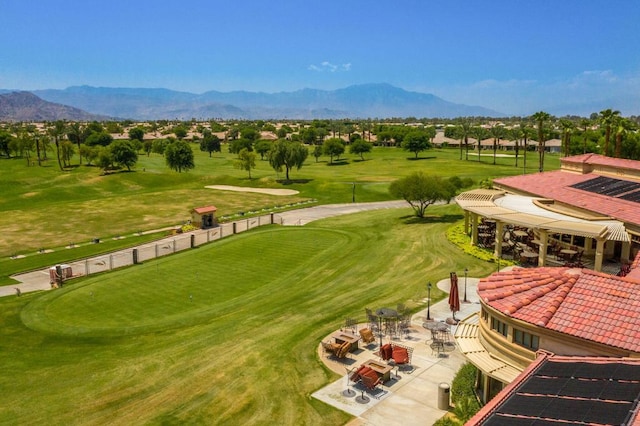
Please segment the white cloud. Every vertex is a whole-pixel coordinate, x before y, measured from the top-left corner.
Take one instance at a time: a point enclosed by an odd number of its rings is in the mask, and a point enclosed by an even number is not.
[[[312,64],[308,66],[308,70],[319,72],[328,72],[332,73],[339,72],[347,72],[351,70],[351,63],[346,63],[337,65],[332,63],[328,61],[324,61],[319,65]]]

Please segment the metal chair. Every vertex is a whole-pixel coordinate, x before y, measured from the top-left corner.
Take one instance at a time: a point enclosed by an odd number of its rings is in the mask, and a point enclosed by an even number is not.
[[[349,330],[351,330],[352,333],[356,334],[357,330],[357,320],[353,318],[346,318],[345,321],[345,328]]]

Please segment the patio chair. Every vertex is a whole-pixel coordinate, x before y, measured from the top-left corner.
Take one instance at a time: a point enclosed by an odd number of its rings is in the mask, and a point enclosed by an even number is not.
[[[400,368],[406,366],[410,367],[409,372],[412,372],[414,368],[411,363],[413,348],[397,344],[393,344],[392,347],[392,353],[391,357],[394,364]]]
[[[353,318],[346,318],[345,321],[345,328],[351,330],[355,335],[355,333],[357,329],[357,320]]]
[[[379,397],[375,392],[378,388],[382,386],[382,380],[372,369],[370,373],[365,373],[360,375],[360,382],[365,389],[375,398],[378,399]]]
[[[400,331],[400,333],[406,335],[404,336],[408,336],[410,331],[411,318],[411,314],[405,314],[400,317],[398,324]]]
[[[349,342],[345,342],[341,344],[326,342],[322,341],[321,343],[323,348],[324,353],[328,356],[333,355],[335,358],[340,359],[344,358],[348,355],[351,348],[351,344]]]
[[[361,337],[364,344],[369,345],[373,343],[375,343],[376,340],[375,336],[371,330],[367,328],[359,329],[359,333]]]

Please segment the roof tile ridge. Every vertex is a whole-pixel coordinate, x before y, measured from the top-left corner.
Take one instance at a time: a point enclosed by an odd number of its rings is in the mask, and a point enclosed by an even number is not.
[[[546,327],[549,322],[558,310],[577,281],[578,281],[579,275],[569,275],[565,274],[566,280],[559,283],[556,288],[558,294],[552,298],[537,322],[536,325]]]

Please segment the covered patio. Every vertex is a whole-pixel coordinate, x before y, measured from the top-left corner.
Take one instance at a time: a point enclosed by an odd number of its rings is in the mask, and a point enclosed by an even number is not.
[[[553,200],[510,194],[505,191],[490,189],[476,189],[459,194],[455,200],[465,213],[465,233],[470,236],[472,245],[481,245],[493,247],[495,257],[502,258],[504,248],[512,249],[511,243],[518,237],[527,239],[527,243],[535,243],[537,256],[532,259],[537,266],[546,266],[550,260],[549,255],[567,255],[584,254],[595,271],[603,271],[603,264],[606,259],[614,259],[623,265],[628,264],[631,256],[631,239],[623,223],[605,216],[597,216],[592,213],[563,205],[556,204]]]

